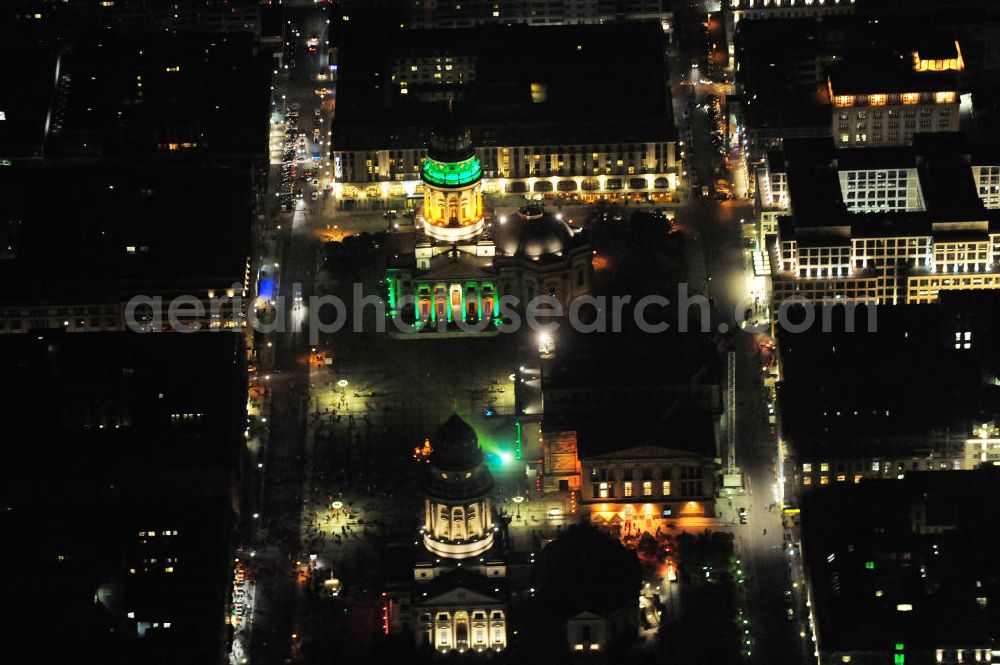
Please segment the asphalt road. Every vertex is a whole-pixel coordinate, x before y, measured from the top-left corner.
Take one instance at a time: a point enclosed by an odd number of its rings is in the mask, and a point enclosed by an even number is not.
[[[800,637],[800,630],[808,634],[796,595],[786,600],[786,590],[792,591],[791,567],[798,550],[789,555],[775,490],[777,479],[777,439],[767,422],[767,396],[763,386],[762,362],[757,351],[759,336],[739,330],[732,336],[732,349],[737,355],[737,464],[744,476],[744,493],[733,498],[732,505],[723,511],[732,522],[744,568],[747,573],[746,600],[753,640],[752,661],[759,663],[803,664],[812,650],[808,639]],[[685,144],[687,168],[699,186],[677,214],[676,223],[694,240],[703,257],[704,276],[692,275],[691,291],[699,292],[705,289],[714,299],[712,327],[718,331],[736,329],[749,296],[740,222],[753,216],[752,201],[740,200],[720,202],[700,196],[700,186],[715,183],[717,169],[723,165],[723,156],[711,140],[712,127],[708,112],[688,105],[703,103],[708,93],[720,94],[719,85],[682,83],[678,74],[674,88],[675,115],[683,137],[686,124],[690,129],[690,140]],[[688,67],[693,59],[704,67],[705,53],[680,53],[678,67]],[[692,32],[684,42],[691,48],[701,48],[701,36]],[[736,511],[741,507],[747,510],[748,524],[739,525]],[[789,619],[788,608],[793,607],[793,616]],[[696,78],[688,71],[688,79]]]
[[[286,663],[296,646],[292,636],[298,629],[303,589],[295,562],[301,558],[302,546],[299,525],[302,520],[306,422],[309,401],[308,330],[301,325],[307,312],[295,305],[295,292],[311,293],[315,271],[318,240],[295,227],[298,220],[305,229],[310,212],[309,183],[297,182],[306,195],[294,214],[279,213],[276,196],[279,167],[271,167],[266,216],[260,232],[258,264],[271,264],[278,279],[278,293],[289,306],[282,310],[285,331],[257,336],[255,344],[259,351],[258,373],[270,376],[271,401],[270,434],[263,461],[266,472],[255,536],[247,546],[254,554],[257,597],[248,661],[254,663]],[[302,36],[289,51],[295,61],[295,67],[277,73],[274,97],[278,110],[297,101],[300,105],[300,127],[311,135],[313,112],[320,100],[314,93],[316,74],[325,63],[322,49],[309,54],[304,43],[309,36],[318,35],[322,44],[326,39],[324,10],[314,7],[288,11],[290,37],[296,28]],[[324,117],[323,131],[328,131],[329,118]]]

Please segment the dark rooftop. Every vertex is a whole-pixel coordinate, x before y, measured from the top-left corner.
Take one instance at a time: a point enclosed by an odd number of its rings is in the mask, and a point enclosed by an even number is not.
[[[0,139],[13,138],[13,148],[0,142],[0,157],[38,157],[30,147],[44,140],[45,158],[135,157],[185,159],[196,157],[266,160],[269,87],[269,70],[252,34],[222,34],[172,33],[160,32],[130,36],[111,32],[80,36],[60,47],[10,43],[8,59],[27,65],[5,68],[0,77],[0,109],[10,114],[15,126],[3,129]],[[27,97],[31,103],[19,104],[20,97]],[[8,134],[12,129],[26,132]]]
[[[885,651],[887,661],[901,644],[907,661],[933,662],[933,649],[995,645],[1000,636],[1000,604],[993,602],[1000,592],[996,566],[1000,550],[1000,470],[988,467],[978,471],[908,473],[903,480],[864,481],[860,485],[838,484],[808,494],[802,508],[802,544],[812,590],[812,604],[817,624],[820,651]]]
[[[248,168],[218,169],[189,165],[182,167],[127,168],[69,165],[55,167],[0,169],[0,236],[4,241],[0,262],[0,300],[8,304],[53,300],[109,300],[143,289],[203,296],[204,288],[227,288],[244,279],[252,218],[251,197],[251,174]]]
[[[535,27],[519,26],[484,26],[474,30],[458,29],[435,31],[370,31],[361,26],[348,30],[340,54],[337,113],[334,122],[334,150],[382,148],[416,148],[427,144],[428,132],[447,111],[445,101],[421,101],[420,88],[412,83],[408,95],[401,95],[392,80],[392,62],[406,63],[413,58],[448,56],[469,58],[475,74],[459,83],[433,86],[456,99],[455,107],[471,130],[474,145],[546,145],[668,140],[674,137],[663,32],[656,23]],[[611,54],[627,52],[630,66],[625,67]]]
[[[556,357],[546,362],[543,374],[543,397],[545,404],[543,427],[546,431],[576,430],[581,456],[600,454],[636,445],[657,445],[715,457],[717,453],[714,424],[719,407],[718,362],[710,340],[698,333],[668,332],[656,335],[623,333],[593,334],[561,332],[556,339]]]
[[[823,450],[833,453],[864,449],[897,439],[925,442],[949,431],[964,441],[973,423],[986,422],[1000,414],[1000,387],[993,382],[1000,374],[1000,357],[990,341],[1000,334],[1000,302],[994,294],[979,294],[975,297],[955,298],[947,294],[935,305],[883,306],[875,308],[877,332],[868,332],[867,308],[859,307],[855,312],[855,332],[846,332],[844,307],[833,308],[828,332],[823,332],[818,312],[816,324],[804,333],[794,333],[779,329],[778,339],[784,374],[778,388],[782,435],[794,450],[802,455]],[[966,331],[969,335],[969,349],[964,348]]]
[[[11,444],[3,447],[2,470],[24,478],[25,465],[44,464],[49,474],[110,474],[113,470],[143,469],[136,478],[152,484],[155,470],[200,469],[230,470],[240,454],[246,422],[246,371],[242,337],[240,333],[152,334],[102,332],[98,333],[55,333],[0,336],[0,366],[3,376],[19,389],[5,398],[5,439]]]
[[[232,560],[231,545],[239,461],[245,442],[247,383],[242,334],[226,332],[197,334],[65,333],[0,336],[0,372],[15,389],[4,398],[4,445],[0,451],[0,538],[17,546],[2,548],[0,566],[19,573],[8,577],[8,591],[19,596],[19,611],[6,622],[22,639],[6,648],[8,658],[49,662],[76,658],[88,662],[218,663],[225,644],[224,614]],[[152,630],[139,640],[140,622],[171,622],[171,630]],[[13,654],[21,649],[32,651],[22,659]]]
[[[902,59],[898,61],[888,61],[882,66],[868,61],[840,63],[829,71],[830,84],[834,95],[857,94],[958,91],[960,87],[959,78],[954,71],[930,72],[915,72],[912,68],[912,60]]]
[[[538,589],[538,600],[550,620],[564,620],[585,611],[604,616],[617,612],[630,603],[634,604],[641,580],[639,562],[634,552],[627,549],[619,542],[588,525],[573,525],[541,550],[532,572],[534,584]]]

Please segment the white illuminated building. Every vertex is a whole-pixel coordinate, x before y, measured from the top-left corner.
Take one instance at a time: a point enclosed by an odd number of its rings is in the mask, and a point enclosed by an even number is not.
[[[769,154],[767,165],[757,170],[757,212],[760,236],[770,250],[772,302],[777,303],[795,295],[813,301],[839,300],[885,304],[918,304],[935,302],[943,290],[1000,290],[1000,223],[991,212],[1000,205],[1000,168],[991,152],[965,148],[956,133],[920,136],[915,146],[856,149],[833,148],[831,140],[786,141],[783,151]]]

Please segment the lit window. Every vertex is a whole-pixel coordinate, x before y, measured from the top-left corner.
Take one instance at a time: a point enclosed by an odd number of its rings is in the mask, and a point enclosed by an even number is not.
[[[821,476],[820,481],[820,485],[825,485],[829,484],[829,477],[824,475],[825,476]]]
[[[671,481],[667,480],[662,481],[662,496],[669,496],[671,493]]]
[[[652,481],[644,481],[642,486],[643,496],[652,496]]]
[[[625,481],[624,486],[624,497],[633,497],[633,483],[630,481]]]
[[[902,96],[902,100],[903,104],[908,105],[913,105],[919,102],[919,93],[904,93]]]
[[[804,477],[803,478],[803,485],[810,485],[812,484],[812,480],[811,476],[806,476]]]
[[[939,92],[935,94],[935,102],[939,104],[950,104],[955,102],[955,92]]]
[[[820,471],[823,472],[828,472],[829,470],[829,463],[823,462],[820,466]]]
[[[839,474],[837,477],[837,481],[840,482],[844,482],[846,479],[846,475],[844,474]]]
[[[869,101],[872,106],[881,106],[887,103],[887,94],[874,94],[869,97]]]
[[[802,466],[802,470],[807,473],[812,471],[812,464],[810,463],[804,463]]]
[[[599,485],[599,498],[608,498],[609,494],[609,483],[605,482],[601,482]]]
[[[834,102],[837,107],[849,107],[854,105],[854,95],[840,95],[835,97]]]

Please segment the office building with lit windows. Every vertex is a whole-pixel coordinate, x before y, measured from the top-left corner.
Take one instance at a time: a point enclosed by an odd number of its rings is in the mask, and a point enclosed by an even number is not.
[[[340,53],[337,111],[333,128],[334,193],[342,209],[415,207],[423,198],[426,182],[423,166],[431,131],[451,101],[471,132],[471,141],[482,172],[482,193],[489,199],[508,195],[543,198],[671,200],[679,183],[663,30],[653,23],[626,23],[610,25],[554,26],[488,26],[459,30],[402,30],[373,36],[372,32],[349,31]],[[617,49],[629,52],[629,66],[621,67],[605,55]],[[513,44],[532,44],[531,49],[511,48]]]
[[[949,22],[938,30],[925,23],[915,24],[899,17],[877,19],[850,13],[819,18],[806,16],[776,20],[743,20],[734,36],[737,128],[749,162],[758,162],[788,139],[832,136],[840,147],[875,147],[912,144],[914,135],[935,132],[956,132],[968,120],[974,100],[971,91],[980,68],[986,67],[978,49],[969,63],[957,35],[966,33]]]
[[[913,147],[854,149],[834,149],[828,140],[786,141],[784,151],[771,153],[766,164],[757,171],[757,214],[769,264],[772,301],[777,304],[794,295],[813,301],[841,300],[891,304],[934,302],[942,291],[1000,289],[1000,222],[995,211],[998,201],[996,153],[986,146],[970,147],[956,134],[918,135]]]
[[[801,551],[806,580],[806,599],[820,665],[893,663],[897,665],[924,664],[952,665],[996,662],[996,648],[1000,633],[1000,609],[995,599],[1000,591],[992,561],[1000,554],[999,469],[991,467],[975,471],[952,471],[936,473],[907,473],[902,480],[877,480],[832,486],[809,494],[801,509]]]
[[[873,147],[910,144],[917,133],[956,132],[959,128],[961,85],[959,77],[965,66],[959,41],[931,40],[911,50],[909,61],[900,62],[898,66],[873,66],[860,58],[849,59],[832,67],[827,79],[827,89],[832,108],[831,131],[837,144],[844,147]]]

